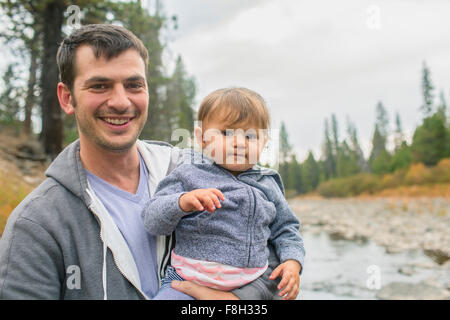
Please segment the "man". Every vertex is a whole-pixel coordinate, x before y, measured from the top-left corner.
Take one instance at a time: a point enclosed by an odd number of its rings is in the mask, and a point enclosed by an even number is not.
[[[61,81],[58,85],[57,92],[61,107],[66,113],[75,115],[80,139],[63,150],[46,171],[47,179],[24,199],[10,216],[0,242],[0,299],[150,299],[158,292],[160,277],[164,274],[173,244],[173,237],[154,237],[145,232],[140,215],[141,210],[155,190],[158,183],[176,165],[178,149],[161,142],[145,142],[137,139],[147,119],[148,97],[146,73],[148,54],[141,41],[125,28],[111,25],[89,25],[81,28],[64,40],[59,49],[57,58]],[[266,290],[258,290],[263,286],[275,293],[276,283],[267,279],[277,262],[272,253],[273,262],[265,275],[253,283],[232,292],[223,292],[200,286],[187,281],[173,284],[177,289],[197,299],[272,299],[260,294]]]

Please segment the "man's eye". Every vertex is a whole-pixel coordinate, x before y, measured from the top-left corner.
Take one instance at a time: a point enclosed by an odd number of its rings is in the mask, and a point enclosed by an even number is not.
[[[107,88],[107,85],[105,84],[95,84],[91,86],[92,89],[97,90],[103,90]]]
[[[141,83],[130,83],[126,86],[128,86],[128,88],[133,89],[139,89],[145,86]]]

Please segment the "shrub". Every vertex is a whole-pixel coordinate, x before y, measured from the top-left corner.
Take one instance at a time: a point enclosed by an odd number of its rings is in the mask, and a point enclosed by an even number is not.
[[[0,171],[0,237],[3,232],[6,222],[10,214],[14,209],[26,196],[29,192],[33,189],[27,185],[23,184],[19,179],[13,176],[8,176]]]
[[[430,169],[429,169],[422,163],[415,163],[410,166],[408,171],[405,176],[405,183],[408,185],[412,185],[416,184],[417,185],[426,184],[432,182],[432,177]]]
[[[440,160],[436,167],[431,168],[431,177],[433,181],[433,182],[440,183],[449,183],[450,181],[450,158],[445,158]]]
[[[325,197],[340,197],[353,196],[358,195],[362,193],[373,193],[379,190],[381,185],[380,178],[373,174],[365,173],[361,173],[350,177],[334,179],[324,182],[319,185],[318,190],[319,194]]]

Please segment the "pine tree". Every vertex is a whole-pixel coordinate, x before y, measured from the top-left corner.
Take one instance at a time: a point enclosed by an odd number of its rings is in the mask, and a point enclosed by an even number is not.
[[[195,94],[196,94],[195,80],[187,75],[181,56],[178,56],[175,69],[167,84],[166,98],[163,102],[163,106],[166,111],[162,120],[166,124],[167,134],[167,140],[171,139],[172,132],[176,129],[184,129],[191,133],[194,131],[194,111],[192,107],[194,103]],[[186,141],[182,141],[181,143],[188,142]],[[184,145],[181,147],[185,147],[188,145]]]
[[[331,122],[332,138],[333,154],[336,160],[338,154],[340,142],[339,144],[339,128],[337,119],[335,114],[333,113],[331,117]]]
[[[302,175],[304,186],[305,192],[309,192],[314,190],[318,187],[320,173],[318,164],[315,159],[313,154],[312,151],[309,151],[307,159],[302,163]]]
[[[328,119],[325,119],[324,123],[325,129],[324,135],[323,150],[323,159],[324,175],[324,179],[327,180],[332,178],[336,176],[336,160],[335,155],[333,149],[333,143],[330,134]]]
[[[358,160],[354,152],[350,148],[345,140],[341,143],[341,147],[339,148],[337,174],[338,172],[338,177],[345,177],[361,172],[358,164]]]
[[[434,87],[431,80],[431,76],[430,71],[425,62],[425,60],[422,65],[422,81],[421,85],[422,87],[423,103],[420,109],[423,113],[425,117],[429,117],[433,112],[434,91]]]
[[[356,127],[349,117],[347,117],[347,131],[349,142],[350,152],[351,150],[352,155],[356,160],[357,165],[357,169],[355,166],[355,172],[365,172],[369,171],[368,165],[366,160],[365,159],[364,154],[360,145],[358,137],[357,129]]]
[[[417,161],[423,162],[426,166],[432,166],[437,164],[439,160],[443,158],[446,154],[447,140],[447,130],[445,123],[445,119],[440,112],[435,112],[432,116],[426,117],[423,121],[422,125],[415,129],[413,137],[412,147],[414,158]]]
[[[288,172],[289,162],[291,158],[292,154],[292,147],[289,141],[288,133],[285,124],[283,120],[281,123],[279,135],[279,172],[284,182],[288,180]]]
[[[286,190],[291,190],[296,193],[294,194],[299,194],[304,192],[302,177],[302,170],[301,165],[297,160],[295,155],[293,155],[287,166],[287,177],[285,181],[285,186]]]
[[[292,152],[292,147],[289,141],[288,133],[284,121],[281,122],[280,132],[280,136],[279,143],[280,143],[279,148],[279,155],[280,163],[287,163],[289,160],[291,156]]]
[[[393,172],[400,169],[404,169],[408,168],[413,161],[413,156],[412,152],[411,147],[407,145],[406,141],[402,141],[401,145],[397,148],[396,148],[395,152],[390,161],[389,166],[389,171]]]
[[[20,85],[17,80],[17,73],[15,70],[16,64],[12,63],[14,64],[9,64],[3,76],[4,89],[0,96],[0,123],[4,123],[10,125],[17,125],[20,111],[24,101],[24,89]]]
[[[388,134],[388,125],[389,123],[386,109],[384,107],[381,101],[377,104],[376,111],[376,119],[374,132],[372,140],[372,149],[369,158],[369,164],[371,171],[380,174],[388,172],[389,168],[389,154],[386,149],[386,146]]]
[[[398,150],[402,145],[404,141],[404,136],[401,121],[399,113],[397,111],[395,118],[395,131],[394,136],[395,150]]]

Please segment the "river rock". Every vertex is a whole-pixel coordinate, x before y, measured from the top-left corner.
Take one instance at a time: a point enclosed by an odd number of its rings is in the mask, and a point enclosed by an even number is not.
[[[409,276],[413,275],[415,271],[413,267],[409,265],[405,265],[405,266],[400,267],[398,270],[399,273]]]
[[[447,291],[440,288],[423,282],[417,283],[392,282],[384,286],[380,289],[376,295],[377,299],[388,300],[441,300],[448,299],[449,295]]]

